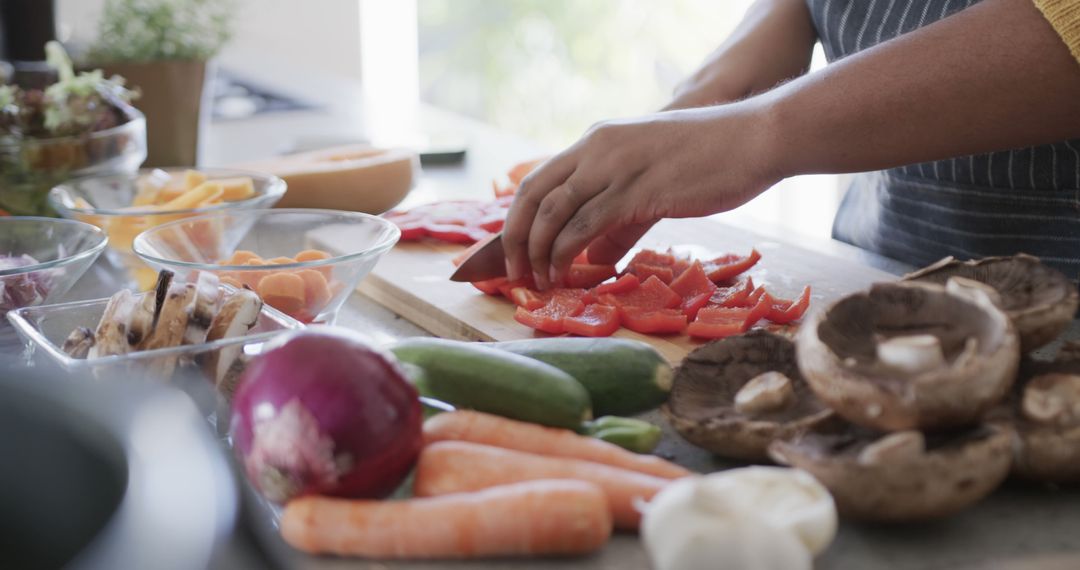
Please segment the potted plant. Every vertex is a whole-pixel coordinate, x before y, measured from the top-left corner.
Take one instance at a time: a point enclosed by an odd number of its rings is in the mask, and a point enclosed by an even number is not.
[[[234,4],[228,0],[107,0],[99,25],[98,37],[87,53],[88,64],[105,69],[106,74],[123,75],[131,86],[140,90],[142,94],[136,105],[147,118],[148,155],[146,166],[193,166],[197,161],[199,128],[209,119],[209,78],[213,76],[210,61],[231,37]]]

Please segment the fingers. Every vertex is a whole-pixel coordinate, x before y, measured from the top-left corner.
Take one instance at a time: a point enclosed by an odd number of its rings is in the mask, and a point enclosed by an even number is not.
[[[612,194],[606,192],[597,196],[578,209],[557,235],[551,246],[550,261],[550,271],[557,282],[562,280],[574,258],[599,236],[607,234],[619,226],[619,213]]]
[[[576,163],[576,158],[572,149],[551,159],[536,169],[523,180],[508,213],[503,232],[503,241],[506,254],[507,273],[508,279],[515,280],[521,278],[531,270],[527,246],[532,225],[540,204],[549,193],[565,181],[573,173]]]
[[[598,180],[588,183],[582,182],[576,173],[561,185],[549,193],[540,203],[528,237],[528,253],[532,271],[540,288],[547,289],[556,279],[556,275],[551,270],[553,266],[551,256],[553,242],[582,205],[586,203],[604,190],[604,184]]]
[[[634,224],[621,227],[600,236],[588,245],[588,257],[590,263],[599,264],[615,264],[624,257],[629,250],[633,248],[643,235],[655,225],[655,221],[646,223]]]

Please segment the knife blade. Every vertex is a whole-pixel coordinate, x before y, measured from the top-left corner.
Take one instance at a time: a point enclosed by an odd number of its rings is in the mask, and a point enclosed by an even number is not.
[[[455,272],[451,275],[450,280],[458,282],[471,282],[482,281],[506,276],[505,254],[501,232],[492,236],[472,254],[462,262]]]

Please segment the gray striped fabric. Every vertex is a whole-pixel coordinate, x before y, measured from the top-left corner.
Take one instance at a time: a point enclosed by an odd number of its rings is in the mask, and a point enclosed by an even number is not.
[[[1080,139],[1053,144],[917,164],[857,177],[843,202],[834,226],[834,237],[919,266],[949,254],[962,258],[1009,254],[1022,251],[1037,255],[1076,278],[1080,275]],[[831,62],[934,22],[975,4],[978,0],[807,0],[826,55]]]

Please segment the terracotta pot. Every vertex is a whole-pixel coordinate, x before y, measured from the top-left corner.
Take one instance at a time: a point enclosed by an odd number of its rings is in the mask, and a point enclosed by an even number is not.
[[[148,155],[144,167],[170,166],[195,166],[198,155],[199,130],[209,121],[211,96],[208,78],[212,77],[213,66],[205,61],[153,61],[149,62],[130,62],[106,64],[101,66],[106,76],[117,74],[127,79],[127,86],[140,89],[142,95],[133,105],[146,115]]]

